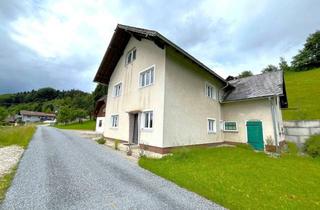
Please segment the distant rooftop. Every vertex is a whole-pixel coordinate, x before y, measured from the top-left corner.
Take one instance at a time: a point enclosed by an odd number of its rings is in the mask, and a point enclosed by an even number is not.
[[[41,116],[39,117],[43,116],[44,118],[44,116],[49,117],[55,117],[56,115],[52,113],[37,112],[33,111],[21,110],[20,113],[21,115],[36,116]]]

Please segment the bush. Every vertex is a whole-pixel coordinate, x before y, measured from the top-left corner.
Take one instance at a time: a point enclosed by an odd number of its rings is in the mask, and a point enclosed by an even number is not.
[[[97,140],[95,141],[99,144],[105,144],[106,141],[105,138],[102,137]]]
[[[119,149],[119,145],[120,141],[119,140],[115,140],[114,143],[114,149],[117,150]]]
[[[320,135],[316,135],[311,137],[307,140],[306,141],[304,147],[305,152],[308,154],[313,157],[319,157],[320,155]]]

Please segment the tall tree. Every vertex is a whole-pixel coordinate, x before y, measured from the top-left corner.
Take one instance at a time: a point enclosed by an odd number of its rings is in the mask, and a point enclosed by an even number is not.
[[[311,69],[316,67],[320,67],[320,31],[318,31],[308,36],[310,37],[307,38],[307,39],[303,49],[299,51],[299,53],[295,56],[293,58],[292,62],[292,66],[295,71],[302,71]]]
[[[238,77],[241,78],[252,76],[253,76],[253,73],[249,70],[245,71],[244,71],[239,74]]]
[[[262,73],[272,72],[277,71],[279,71],[279,68],[275,66],[270,64],[271,65],[269,65],[262,70]]]
[[[291,69],[286,60],[282,57],[280,57],[279,67],[280,69],[281,70],[285,72],[286,71],[290,71]]]

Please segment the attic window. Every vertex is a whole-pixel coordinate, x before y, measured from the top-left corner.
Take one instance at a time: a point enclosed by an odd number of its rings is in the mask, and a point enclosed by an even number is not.
[[[133,62],[136,58],[136,49],[135,48],[131,50],[127,53],[126,62],[126,64],[129,64]]]
[[[214,86],[208,83],[206,83],[206,88],[205,93],[206,91],[206,96],[210,98],[215,100],[217,99],[217,95],[216,90]]]

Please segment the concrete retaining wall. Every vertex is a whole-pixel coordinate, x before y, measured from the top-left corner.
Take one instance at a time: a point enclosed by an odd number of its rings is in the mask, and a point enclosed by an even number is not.
[[[302,145],[311,135],[320,134],[320,120],[315,120],[313,121],[284,121],[284,125],[285,137],[286,140],[297,143],[298,145]]]

